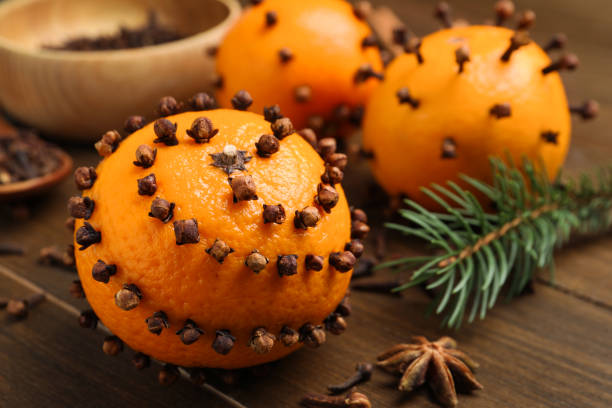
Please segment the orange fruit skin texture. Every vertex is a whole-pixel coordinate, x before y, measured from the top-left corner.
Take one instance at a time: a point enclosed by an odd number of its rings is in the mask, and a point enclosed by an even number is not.
[[[227,35],[219,48],[217,56],[217,70],[223,79],[223,85],[216,95],[220,106],[231,107],[231,99],[237,91],[245,88],[255,99],[250,111],[262,112],[264,106],[279,105],[283,114],[291,119],[297,129],[306,127],[308,118],[313,115],[319,115],[326,119],[330,118],[335,107],[342,104],[352,107],[364,105],[380,81],[372,78],[355,85],[354,76],[360,65],[368,62],[377,73],[383,71],[379,53],[376,47],[361,47],[361,41],[372,32],[368,25],[356,17],[349,2],[341,0],[265,0],[261,4],[248,9]],[[310,86],[312,93],[310,101],[303,103],[296,102],[294,88],[304,85]],[[293,60],[281,64],[278,53],[285,46],[293,52]],[[269,10],[278,14],[278,22],[272,27],[266,27],[265,16]]]
[[[419,187],[458,179],[458,174],[462,173],[486,181],[491,179],[489,156],[505,157],[509,153],[515,163],[520,163],[525,156],[537,163],[541,158],[551,179],[555,177],[566,156],[570,141],[571,125],[567,99],[560,76],[555,72],[544,76],[540,70],[551,63],[546,53],[533,42],[513,53],[509,62],[505,63],[499,59],[509,45],[513,33],[510,29],[488,26],[473,26],[439,31],[423,38],[421,50],[424,60],[424,65],[418,65],[415,55],[405,54],[395,59],[388,68],[384,81],[371,98],[363,122],[364,148],[375,153],[370,165],[377,180],[390,195],[403,194],[429,207],[437,207],[421,192]],[[459,74],[454,52],[462,44],[469,46],[471,61],[465,64],[463,73]],[[420,106],[415,110],[408,104],[399,104],[396,93],[401,87],[407,87],[413,97],[420,100]],[[510,117],[498,119],[488,113],[492,105],[509,102],[512,110]],[[442,142],[448,137],[453,138],[456,144],[456,159],[441,159]],[[541,136],[542,131],[559,131],[558,144],[547,143]]]
[[[81,281],[89,303],[102,322],[132,348],[160,360],[178,365],[214,367],[231,369],[259,364],[278,359],[296,350],[300,346],[286,347],[277,341],[271,353],[260,355],[247,346],[253,329],[262,326],[277,336],[284,324],[296,330],[308,321],[318,325],[332,312],[345,295],[352,272],[341,273],[330,267],[327,258],[330,252],[341,251],[350,238],[350,213],[343,190],[338,184],[339,202],[329,215],[321,210],[322,218],[317,226],[306,231],[298,230],[293,225],[293,212],[312,204],[324,166],[322,159],[299,135],[293,134],[282,140],[280,150],[269,158],[257,157],[255,143],[261,134],[270,133],[270,124],[254,113],[226,110],[181,113],[168,119],[178,124],[178,146],[154,145],[158,150],[154,165],[146,170],[132,164],[137,147],[142,144],[153,146],[154,132],[151,124],[129,136],[112,155],[102,161],[97,168],[98,178],[92,188],[83,193],[95,201],[95,210],[89,221],[102,235],[101,242],[75,254]],[[257,187],[258,200],[234,203],[227,175],[223,170],[212,166],[209,154],[221,152],[228,143],[248,152],[253,158],[246,166]],[[172,221],[189,218],[197,218],[200,236],[199,244],[176,245]],[[207,116],[220,132],[207,144],[197,144],[185,134],[195,118]],[[143,295],[141,303],[134,310],[124,311],[115,305],[114,296],[124,283],[137,284]],[[156,195],[176,203],[173,219],[165,224],[147,214]],[[211,346],[217,329],[228,329],[237,339],[233,349],[225,356],[216,353]],[[187,319],[191,319],[206,332],[195,344],[184,345],[176,333]],[[277,254],[298,254],[298,275],[279,277],[276,266]],[[284,205],[288,219],[281,225],[263,223],[262,209],[263,203]],[[97,259],[117,266],[117,274],[106,284],[93,280],[91,270]],[[148,331],[145,319],[160,310],[166,312],[171,326],[158,336]],[[220,264],[204,251],[219,237],[235,250]],[[245,267],[244,260],[255,248],[271,260],[266,268],[258,274]],[[137,194],[137,179],[155,172],[158,188],[154,197]],[[325,256],[325,267],[319,272],[305,271],[304,258],[310,253]],[[82,225],[84,220],[77,220],[76,229]]]

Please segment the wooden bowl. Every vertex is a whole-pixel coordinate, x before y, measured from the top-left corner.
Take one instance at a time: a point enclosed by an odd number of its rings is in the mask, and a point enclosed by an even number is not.
[[[15,201],[43,193],[60,183],[71,171],[73,166],[73,162],[70,156],[60,149],[54,148],[53,150],[60,160],[60,164],[55,171],[46,175],[28,180],[4,185],[0,185],[0,202],[4,202]]]
[[[5,110],[22,122],[58,139],[87,142],[96,139],[108,129],[121,129],[127,116],[137,114],[151,118],[157,101],[163,96],[170,95],[184,99],[199,91],[210,90],[214,79],[214,59],[205,51],[218,44],[224,34],[240,14],[240,6],[237,0],[9,0],[0,2],[0,103]],[[134,49],[106,51],[68,51],[44,50],[43,46],[63,44],[66,40],[84,36],[91,37],[116,34],[120,26],[137,27],[145,25],[150,11],[155,11],[164,26],[172,27],[188,37],[174,42]]]

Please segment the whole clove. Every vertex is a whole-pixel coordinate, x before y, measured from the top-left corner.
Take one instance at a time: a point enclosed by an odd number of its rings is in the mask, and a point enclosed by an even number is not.
[[[598,102],[594,100],[586,100],[582,105],[576,106],[571,106],[570,109],[571,112],[580,116],[584,120],[589,120],[595,118],[599,113],[600,107]]]
[[[96,329],[97,327],[98,322],[98,318],[94,311],[90,309],[88,310],[82,311],[78,319],[78,324],[79,322],[80,327],[85,328]]]
[[[327,387],[331,394],[339,394],[345,392],[349,390],[353,387],[359,384],[370,380],[371,378],[374,366],[369,363],[358,363],[355,368],[356,372],[351,377],[341,384],[337,385],[332,385]]]
[[[192,124],[191,128],[186,131],[187,135],[193,139],[197,143],[208,143],[219,131],[219,129],[215,129],[210,119],[206,117],[200,117],[196,118]]]
[[[182,109],[182,103],[178,102],[174,97],[170,96],[163,96],[159,101],[157,107],[157,113],[161,116],[168,116],[173,115],[179,113]]]
[[[196,111],[202,111],[215,109],[217,107],[217,103],[214,97],[207,93],[203,92],[200,92],[191,97],[188,103],[191,108]]]
[[[6,310],[9,315],[16,319],[22,319],[26,318],[32,308],[36,306],[42,302],[45,298],[45,293],[38,293],[33,295],[32,295],[26,299],[8,299],[6,306]]]
[[[136,160],[132,163],[136,166],[144,168],[148,168],[153,165],[156,158],[157,153],[157,149],[151,147],[147,145],[140,145],[137,149],[135,154]]]
[[[564,70],[571,71],[575,70],[578,67],[579,63],[578,57],[574,54],[569,53],[564,55],[556,61],[552,63],[546,67],[542,69],[542,74],[545,75],[556,71],[560,71]]]
[[[175,383],[179,379],[180,374],[177,367],[171,364],[165,364],[163,368],[159,371],[158,376],[158,381],[160,385],[165,386],[169,386]]]
[[[251,96],[248,92],[244,90],[239,90],[234,96],[231,100],[231,103],[235,110],[240,110],[245,111],[251,106],[253,102],[253,98]]]
[[[124,129],[125,131],[128,135],[133,133],[142,128],[146,125],[146,119],[142,116],[137,115],[133,115],[133,116],[128,117],[124,123]]]

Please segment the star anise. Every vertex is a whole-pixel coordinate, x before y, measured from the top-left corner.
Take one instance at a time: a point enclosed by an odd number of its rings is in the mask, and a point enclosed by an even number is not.
[[[456,385],[459,390],[467,392],[483,388],[471,372],[479,366],[464,353],[456,349],[456,341],[449,337],[441,337],[436,342],[431,342],[423,336],[415,336],[413,344],[398,344],[379,355],[377,365],[392,372],[400,372],[402,376],[398,387],[400,391],[410,392],[427,382],[436,398],[443,406],[452,407],[457,405]]]
[[[229,175],[236,170],[242,171],[246,170],[245,164],[249,162],[252,158],[251,156],[247,156],[247,151],[237,150],[235,146],[231,145],[226,145],[221,153],[214,153],[209,155],[213,157],[213,163],[210,165],[221,168]]]

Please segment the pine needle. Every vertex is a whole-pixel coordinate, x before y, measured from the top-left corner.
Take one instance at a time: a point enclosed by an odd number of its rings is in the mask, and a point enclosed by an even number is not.
[[[421,189],[446,212],[431,212],[410,199],[405,201],[408,208],[399,212],[409,225],[390,223],[386,227],[426,241],[434,250],[435,255],[402,258],[381,264],[377,268],[414,268],[411,279],[393,290],[397,292],[421,284],[436,291],[437,295],[430,309],[433,313],[444,315],[443,325],[459,329],[466,313],[468,322],[486,317],[486,311],[496,304],[502,288],[506,288],[508,299],[520,294],[529,283],[538,269],[549,268],[554,279],[554,249],[566,243],[574,234],[596,234],[609,230],[612,225],[612,169],[603,169],[594,176],[585,176],[563,183],[558,179],[552,183],[542,168],[525,159],[520,168],[493,157],[491,162],[493,181],[491,185],[462,174],[462,180],[491,201],[495,213],[487,213],[473,193],[452,182]]]

